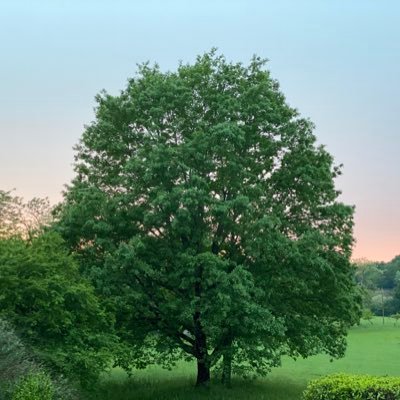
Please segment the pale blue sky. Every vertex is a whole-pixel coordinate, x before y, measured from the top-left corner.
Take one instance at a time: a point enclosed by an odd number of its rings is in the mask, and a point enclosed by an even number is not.
[[[137,63],[148,60],[158,62],[162,69],[175,69],[179,60],[192,61],[196,55],[216,46],[230,60],[247,62],[253,54],[269,58],[268,67],[280,83],[289,103],[317,124],[316,134],[340,163],[344,163],[344,175],[338,182],[345,201],[357,205],[356,224],[357,245],[354,256],[388,260],[400,252],[400,131],[400,1],[379,0],[217,1],[110,1],[56,1],[4,1],[0,2],[0,189],[17,188],[17,193],[27,198],[34,196],[49,196],[53,202],[60,200],[62,187],[72,178],[73,145],[79,140],[84,124],[93,120],[94,95],[104,88],[114,94],[125,86],[128,77],[134,75]]]

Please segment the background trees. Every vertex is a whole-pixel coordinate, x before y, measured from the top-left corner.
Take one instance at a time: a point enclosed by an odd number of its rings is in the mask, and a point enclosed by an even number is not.
[[[382,262],[376,262],[359,260],[355,262],[356,268],[356,279],[363,291],[363,304],[364,308],[369,309],[376,315],[381,315],[385,312],[386,317],[400,312],[400,256],[396,256],[392,261],[386,263]]]
[[[51,209],[48,200],[35,198],[27,202],[9,192],[0,191],[0,317],[13,327],[21,338],[36,361],[50,368],[50,370],[86,384],[93,381],[99,373],[110,365],[112,348],[111,343],[117,346],[112,333],[112,315],[106,314],[94,292],[92,285],[81,276],[76,260],[69,253],[62,238],[50,229]],[[14,368],[8,364],[6,368]]]
[[[181,65],[176,72],[163,73],[158,67],[141,66],[137,75],[118,97],[103,92],[99,95],[95,121],[87,127],[76,150],[76,177],[68,189],[59,212],[59,230],[79,258],[83,273],[92,279],[99,292],[116,314],[116,325],[120,338],[130,344],[133,356],[120,359],[122,366],[141,365],[157,360],[169,364],[185,354],[198,360],[198,385],[209,381],[211,367],[221,361],[228,381],[232,367],[238,371],[251,370],[262,374],[278,362],[282,353],[305,356],[323,351],[335,356],[343,355],[346,330],[359,316],[357,295],[349,261],[352,243],[352,208],[339,202],[333,179],[341,172],[325,148],[316,145],[312,124],[287,105],[277,83],[264,68],[264,60],[255,57],[248,66],[231,63],[212,52],[197,58],[193,65]]]
[[[39,231],[49,225],[52,220],[51,207],[48,199],[34,198],[26,202],[21,197],[12,195],[12,191],[0,190],[0,239],[14,236],[18,236],[27,239],[39,233]]]

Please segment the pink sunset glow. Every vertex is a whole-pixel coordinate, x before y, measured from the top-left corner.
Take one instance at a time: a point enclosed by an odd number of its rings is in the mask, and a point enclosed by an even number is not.
[[[0,110],[0,190],[17,189],[16,194],[27,198],[48,196],[54,204],[61,200],[61,191],[73,176],[73,146],[77,143],[84,128],[93,118],[94,95],[104,88],[114,95],[124,88],[127,78],[134,75],[137,63],[148,60],[158,62],[163,70],[175,69],[179,60],[192,61],[195,56],[215,46],[231,60],[247,62],[254,53],[269,59],[268,67],[279,82],[288,102],[315,123],[318,142],[325,145],[338,164],[344,164],[343,175],[338,181],[344,203],[356,205],[354,258],[388,261],[400,253],[400,132],[400,74],[400,32],[398,3],[391,3],[394,7],[384,6],[379,2],[365,1],[362,8],[358,2],[311,2],[309,7],[296,2],[258,2],[258,13],[246,1],[205,3],[187,4],[177,1],[152,7],[145,2],[122,2],[117,6],[112,2],[42,2],[5,2],[0,17],[0,35],[7,39],[2,48]]]

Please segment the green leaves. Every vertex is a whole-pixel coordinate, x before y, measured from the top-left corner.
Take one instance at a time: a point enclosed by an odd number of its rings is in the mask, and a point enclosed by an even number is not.
[[[338,374],[325,377],[312,381],[308,384],[307,388],[303,394],[303,400],[359,400],[399,398],[400,393],[400,379],[396,377],[377,377],[365,375],[354,375]]]
[[[28,374],[16,387],[11,400],[52,400],[54,397],[55,391],[51,380],[49,376],[42,372]]]
[[[357,320],[359,312],[349,259],[352,245],[353,208],[338,202],[334,179],[340,172],[331,155],[321,146],[317,146],[312,123],[299,117],[298,112],[287,105],[277,83],[264,68],[265,61],[254,57],[248,66],[228,62],[213,51],[198,57],[193,65],[180,65],[177,71],[164,73],[156,66],[143,65],[119,96],[112,96],[104,92],[97,97],[96,119],[85,131],[77,148],[75,168],[77,175],[66,193],[65,202],[60,208],[58,229],[78,256],[82,271],[95,282],[98,291],[116,315],[116,328],[121,338],[134,347],[139,364],[153,361],[165,355],[170,362],[186,353],[197,358],[202,364],[214,365],[229,348],[229,358],[238,371],[252,370],[262,374],[277,364],[282,353],[306,356],[321,351],[337,356],[343,354],[346,329]]]
[[[31,346],[39,359],[52,368],[82,382],[87,382],[93,379],[106,367],[110,360],[108,347],[115,341],[111,333],[111,321],[99,304],[91,286],[79,274],[77,265],[65,248],[62,238],[53,232],[39,236],[28,243],[18,239],[0,240],[0,315],[12,323],[25,341]]]

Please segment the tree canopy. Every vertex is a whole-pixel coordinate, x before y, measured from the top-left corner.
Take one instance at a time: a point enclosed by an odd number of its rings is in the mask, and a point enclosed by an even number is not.
[[[79,258],[82,271],[95,283],[97,289],[115,312],[117,333],[132,349],[118,360],[122,366],[143,366],[156,360],[169,366],[180,357],[195,357],[198,367],[197,384],[208,383],[211,367],[220,365],[226,380],[232,371],[264,373],[278,363],[282,354],[305,357],[318,352],[326,352],[335,357],[343,354],[347,328],[359,318],[358,296],[349,259],[353,242],[353,207],[340,203],[334,181],[341,171],[324,147],[317,145],[312,123],[287,104],[278,84],[264,67],[265,61],[255,56],[247,66],[228,62],[213,51],[198,57],[193,65],[181,64],[175,72],[162,72],[158,66],[142,65],[123,91],[115,97],[105,92],[98,94],[95,120],[87,127],[76,150],[76,177],[66,191],[64,204],[59,209],[59,230]]]

